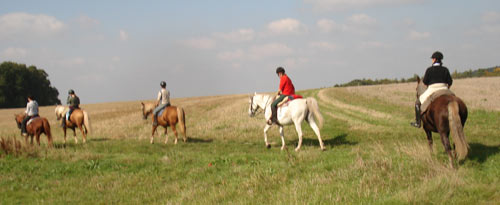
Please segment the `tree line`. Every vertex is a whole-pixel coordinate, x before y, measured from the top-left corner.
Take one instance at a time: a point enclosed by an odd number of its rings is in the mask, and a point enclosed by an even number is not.
[[[364,79],[356,79],[344,84],[335,84],[334,87],[338,87],[361,86],[369,85],[392,84],[396,83],[417,82],[417,73],[413,77],[405,79],[406,78],[396,79],[390,79],[386,78],[382,79],[375,79],[375,80],[363,78]],[[485,77],[500,76],[500,66],[496,66],[488,68],[480,68],[475,70],[469,69],[468,71],[460,72],[455,71],[451,74],[453,79],[469,78],[476,77]]]
[[[59,93],[57,89],[52,86],[48,78],[48,74],[42,69],[39,69],[33,65],[28,67],[24,64],[20,64],[13,62],[3,62],[0,66],[0,108],[13,108],[26,106],[27,100],[27,95],[32,95],[40,106],[49,105],[62,104],[58,98]]]

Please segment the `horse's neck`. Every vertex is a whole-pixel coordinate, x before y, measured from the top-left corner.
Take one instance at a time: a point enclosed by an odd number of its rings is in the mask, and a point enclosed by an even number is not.
[[[267,95],[261,95],[261,98],[260,96],[261,101],[259,102],[259,106],[263,108],[264,108],[269,105],[271,104],[268,102],[272,101],[270,100],[271,96]]]

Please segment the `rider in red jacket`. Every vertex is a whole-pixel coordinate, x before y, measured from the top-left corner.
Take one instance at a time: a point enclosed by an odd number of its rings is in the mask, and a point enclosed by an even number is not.
[[[277,116],[277,106],[285,97],[289,97],[292,100],[295,95],[295,89],[293,84],[289,77],[285,74],[285,70],[281,67],[279,67],[275,70],[277,74],[280,79],[279,91],[277,93],[279,96],[271,105],[272,114],[271,119],[269,119],[267,123],[270,125],[273,123],[278,123]]]

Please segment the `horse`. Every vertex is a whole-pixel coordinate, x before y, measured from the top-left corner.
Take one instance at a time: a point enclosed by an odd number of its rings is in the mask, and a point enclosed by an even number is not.
[[[458,160],[463,160],[467,155],[469,146],[466,141],[463,129],[467,119],[468,113],[465,103],[459,98],[453,95],[442,95],[433,100],[422,117],[423,128],[427,136],[429,148],[432,154],[433,150],[432,147],[433,145],[432,132],[436,132],[440,134],[442,143],[448,155],[451,167],[453,167],[453,161],[457,159],[457,152],[458,154]],[[418,76],[417,77],[417,99],[427,88]],[[449,137],[451,131],[455,146],[453,152],[451,147]]]
[[[28,134],[29,135],[25,136],[25,141],[27,145],[28,141],[28,136],[30,136],[31,140],[31,144],[33,144],[33,138],[35,135],[37,143],[40,147],[40,137],[41,133],[43,133],[47,136],[48,142],[49,147],[52,147],[52,137],[51,132],[50,125],[47,119],[42,117],[37,117],[32,119],[30,123],[26,125],[26,129]],[[24,118],[26,114],[22,113],[20,114],[15,114],[15,120],[17,124],[19,129],[21,129],[21,125]]]
[[[152,134],[150,139],[150,143],[153,144],[154,142],[154,135],[156,130],[158,126],[163,126],[165,129],[165,145],[168,142],[167,127],[170,126],[175,135],[175,139],[174,144],[177,144],[178,138],[178,134],[176,128],[177,123],[179,123],[181,132],[183,135],[183,141],[186,142],[187,140],[186,134],[185,115],[184,109],[180,107],[173,106],[169,106],[163,109],[162,115],[157,116],[157,125],[153,124],[152,129]],[[145,107],[143,103],[142,109],[144,118],[146,118],[148,114],[145,113],[152,113],[146,109],[146,105]],[[151,120],[154,122],[154,115]]]
[[[324,144],[321,138],[320,129],[323,124],[323,117],[319,111],[319,107],[316,100],[311,97],[304,99],[295,99],[289,102],[288,101],[288,106],[283,106],[278,109],[278,123],[282,144],[281,150],[285,150],[285,142],[284,138],[283,125],[287,125],[294,124],[299,138],[298,144],[294,151],[299,151],[302,144],[302,130],[301,125],[304,120],[306,120],[317,136],[321,150],[325,150]],[[269,119],[272,115],[271,107],[270,107],[274,99],[271,95],[255,94],[249,98],[249,116],[254,117],[259,108],[264,110],[265,119]],[[273,126],[266,123],[264,130],[264,134],[265,144],[267,148],[270,148],[267,138],[267,131]]]
[[[66,120],[65,126],[62,128],[64,133],[64,144],[66,144],[66,129],[69,128],[73,130],[75,143],[79,143],[78,142],[76,135],[75,129],[77,126],[80,130],[82,134],[83,138],[83,142],[86,143],[86,139],[87,135],[91,130],[90,118],[88,113],[84,110],[80,109],[75,109],[70,116],[69,120]],[[55,113],[57,118],[57,120],[59,120],[66,117],[66,114],[69,108],[61,105],[57,105],[55,109]]]
[[[150,103],[146,102],[146,103],[141,102],[141,108],[143,112],[143,119],[146,120],[148,116],[148,115],[152,114],[153,110],[155,109],[156,105],[155,103]]]

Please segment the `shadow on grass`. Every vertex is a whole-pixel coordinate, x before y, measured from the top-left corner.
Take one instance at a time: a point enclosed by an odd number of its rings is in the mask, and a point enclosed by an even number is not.
[[[470,153],[468,154],[467,159],[475,161],[479,163],[484,163],[487,159],[489,157],[495,155],[500,152],[500,146],[492,146],[484,145],[480,143],[471,143],[469,144],[470,148]]]
[[[187,137],[187,142],[190,143],[209,143],[213,142],[213,139],[203,139],[199,138]]]
[[[325,146],[331,146],[346,145],[350,145],[350,146],[358,144],[358,142],[355,142],[349,141],[346,139],[347,135],[346,133],[342,133],[342,134],[335,136],[337,137],[326,139],[324,139],[325,137],[323,136],[323,142]],[[318,146],[319,148],[319,141],[316,139],[318,138],[303,138],[303,142],[302,145],[305,146]],[[298,138],[291,142],[294,143],[296,146],[298,142]]]

